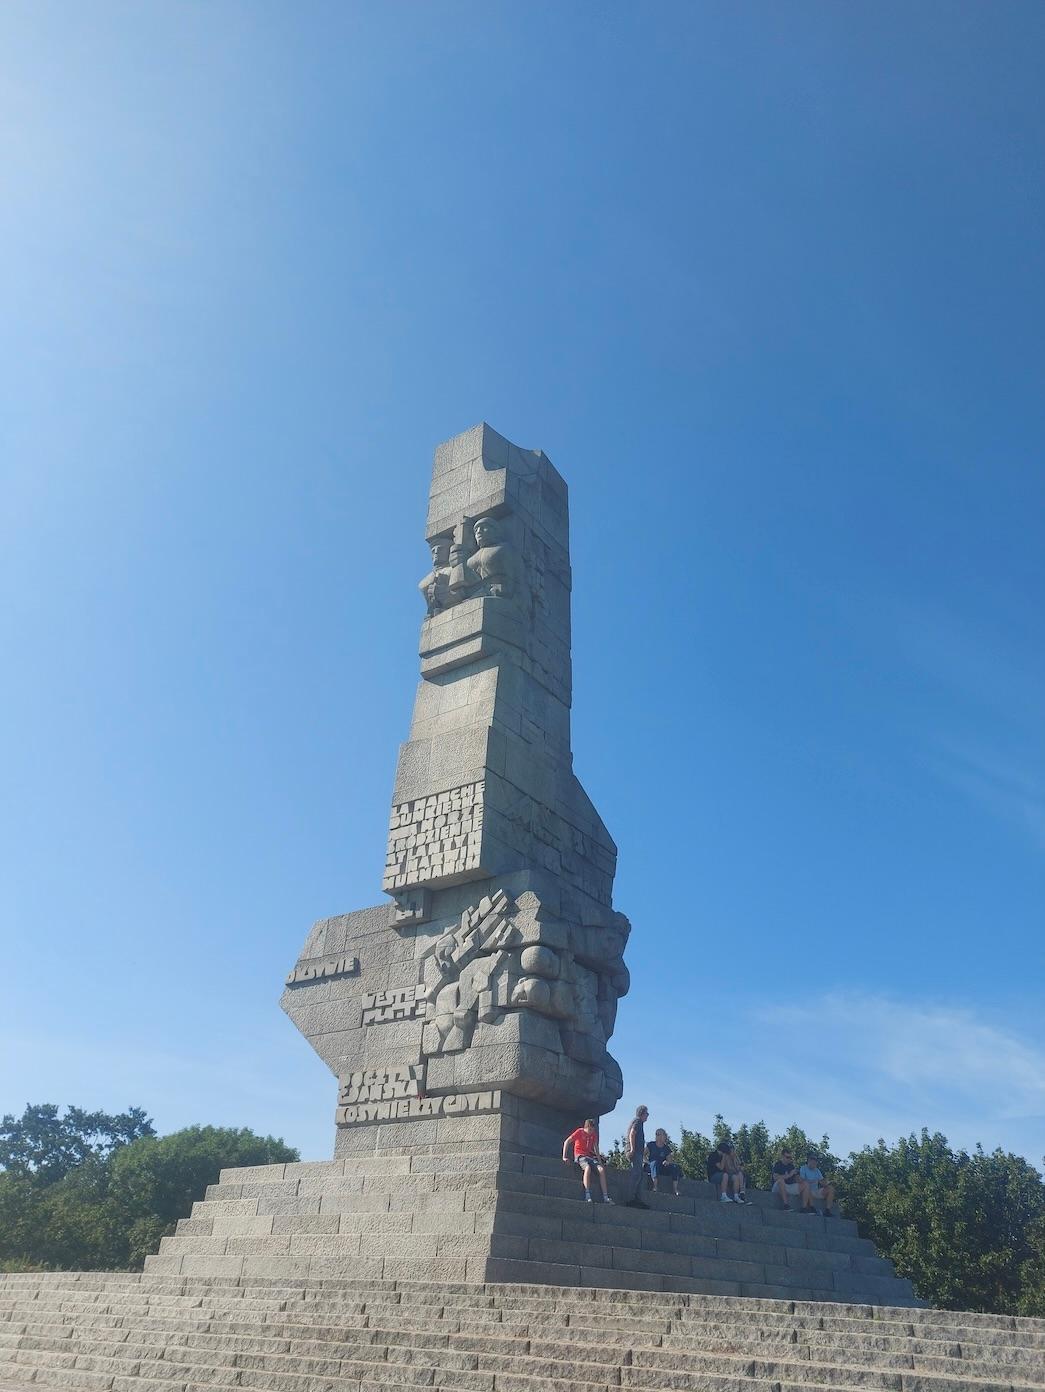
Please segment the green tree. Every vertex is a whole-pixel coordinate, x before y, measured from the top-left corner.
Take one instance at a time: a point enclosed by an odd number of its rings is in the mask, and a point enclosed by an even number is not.
[[[790,1148],[801,1163],[809,1149],[816,1150],[826,1174],[837,1172],[841,1162],[831,1151],[829,1138],[825,1135],[814,1143],[801,1127],[793,1125],[780,1135],[771,1136],[763,1120],[731,1127],[719,1113],[714,1119],[711,1137],[683,1127],[679,1144],[676,1150],[676,1158],[684,1174],[691,1178],[706,1179],[706,1159],[713,1148],[725,1140],[732,1141],[750,1185],[755,1188],[770,1189],[772,1165],[784,1147]]]
[[[1045,1317],[1045,1214],[1034,1220],[1027,1229],[1026,1238],[1032,1254],[1024,1262],[1020,1271],[1020,1289],[1017,1304],[1017,1313],[1026,1316]]]
[[[17,1138],[16,1163],[0,1174],[0,1269],[118,1269],[140,1267],[145,1257],[218,1177],[221,1168],[297,1160],[298,1153],[279,1139],[258,1136],[248,1130],[196,1126],[156,1139],[144,1114],[134,1108],[127,1114],[128,1124],[84,1145],[83,1158],[53,1179],[70,1154],[51,1108],[30,1108],[32,1125]],[[40,1138],[48,1133],[58,1139],[50,1149]],[[70,1108],[74,1119],[99,1117]],[[137,1139],[122,1140],[128,1132],[147,1128]]]
[[[953,1151],[943,1135],[925,1130],[888,1146],[884,1141],[853,1154],[841,1174],[840,1194],[847,1212],[895,1265],[899,1273],[911,1279],[922,1298],[939,1307],[1005,1313],[1031,1313],[1020,1304],[1040,1302],[1045,1264],[1042,1246],[1045,1193],[1041,1175],[1021,1157],[998,1150]]]
[[[279,1163],[299,1160],[299,1153],[278,1138],[257,1136],[253,1131],[194,1126],[161,1138],[144,1138],[121,1150],[112,1160],[109,1187],[109,1200],[121,1215],[125,1246],[123,1263],[138,1267],[164,1234],[172,1231],[179,1217],[187,1216],[193,1202],[203,1196],[208,1185],[216,1182],[223,1168]]]
[[[13,1174],[32,1175],[39,1184],[56,1182],[74,1168],[90,1160],[105,1160],[117,1149],[142,1137],[155,1135],[151,1121],[142,1109],[133,1107],[123,1114],[109,1114],[101,1111],[91,1112],[70,1105],[62,1117],[54,1104],[28,1105],[20,1118],[8,1113],[0,1120],[0,1169]]]

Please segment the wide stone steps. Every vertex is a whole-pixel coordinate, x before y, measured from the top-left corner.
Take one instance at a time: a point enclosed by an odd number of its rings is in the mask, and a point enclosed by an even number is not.
[[[612,1388],[676,1388],[704,1392],[780,1392],[864,1388],[893,1392],[1011,1392],[1045,1386],[1045,1322],[853,1304],[816,1304],[523,1286],[367,1282],[259,1282],[58,1274],[0,1277],[0,1382],[55,1388],[89,1388],[104,1392],[198,1392],[233,1387],[255,1392],[361,1392],[365,1389],[459,1388],[464,1392],[597,1392]]]
[[[861,1298],[892,1305],[917,1304],[914,1292],[846,1219],[779,1211],[770,1195],[753,1193],[749,1205],[722,1204],[710,1184],[686,1181],[681,1196],[644,1192],[645,1209],[585,1202],[578,1172],[553,1158],[500,1151],[492,1156],[489,1170],[477,1169],[475,1156],[435,1150],[425,1153],[227,1170],[145,1265],[150,1275],[219,1277],[460,1281],[476,1284],[493,1281],[763,1298],[848,1301]],[[627,1177],[613,1172],[609,1186],[619,1199],[626,1193]]]
[[[11,1346],[60,1352],[73,1331],[57,1321],[76,1317],[80,1349],[87,1355],[147,1359],[153,1346],[184,1351],[187,1363],[189,1350],[234,1352],[310,1360],[308,1371],[336,1373],[338,1359],[366,1357],[373,1345],[391,1350],[400,1345],[435,1349],[447,1346],[454,1335],[456,1348],[468,1352],[569,1360],[582,1348],[585,1367],[618,1364],[623,1346],[632,1348],[632,1364],[639,1346],[692,1355],[755,1356],[774,1361],[849,1364],[855,1352],[872,1357],[875,1367],[950,1374],[959,1358],[966,1376],[996,1378],[999,1363],[1019,1368],[1022,1381],[1035,1384],[1045,1383],[1045,1354],[1041,1349],[1001,1348],[963,1341],[870,1336],[853,1333],[809,1335],[799,1344],[796,1330],[785,1341],[776,1330],[746,1331],[709,1325],[699,1338],[689,1326],[685,1335],[672,1331],[679,1321],[648,1322],[644,1331],[570,1325],[568,1340],[551,1338],[547,1328],[519,1320],[495,1324],[452,1317],[428,1318],[411,1313],[409,1329],[402,1329],[400,1306],[375,1308],[368,1301],[368,1313],[341,1317],[339,1326],[269,1323],[262,1333],[258,1325],[214,1318],[193,1320],[183,1316],[159,1317],[55,1314],[55,1323],[41,1321],[42,1312],[23,1324],[24,1308],[8,1329],[0,1323],[0,1350]]]
[[[230,1384],[268,1388],[307,1387],[316,1379],[338,1383],[377,1376],[413,1382],[416,1370],[462,1386],[477,1382],[493,1389],[497,1376],[518,1375],[544,1383],[700,1387],[705,1377],[800,1383],[807,1386],[872,1387],[903,1392],[905,1372],[917,1373],[923,1390],[945,1386],[956,1377],[977,1383],[984,1392],[1006,1392],[1014,1386],[1011,1368],[1002,1382],[992,1368],[916,1356],[886,1366],[862,1367],[850,1356],[833,1363],[809,1363],[793,1345],[786,1353],[752,1358],[741,1352],[681,1352],[671,1349],[584,1346],[582,1360],[568,1343],[533,1344],[528,1340],[466,1341],[466,1346],[450,1348],[445,1340],[393,1337],[389,1331],[375,1331],[372,1340],[344,1341],[341,1346],[327,1345],[323,1354],[294,1349],[279,1354],[220,1343],[208,1345],[182,1335],[159,1345],[137,1341],[85,1340],[75,1354],[62,1350],[62,1340],[25,1336],[19,1342],[16,1360],[45,1377],[69,1369],[125,1377],[152,1376],[194,1384]]]

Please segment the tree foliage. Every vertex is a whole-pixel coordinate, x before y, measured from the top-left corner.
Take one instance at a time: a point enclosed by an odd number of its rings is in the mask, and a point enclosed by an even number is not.
[[[71,1107],[60,1118],[56,1106],[30,1106],[19,1121],[7,1116],[0,1125],[4,1162],[0,1178],[0,1269],[123,1269],[140,1267],[148,1254],[226,1167],[274,1163],[299,1159],[297,1152],[273,1137],[259,1137],[249,1130],[194,1126],[159,1139],[143,1110],[134,1108],[116,1118]]]
[[[862,1231],[894,1262],[899,1273],[911,1279],[922,1298],[945,1308],[986,1310],[1001,1313],[1031,1313],[1023,1307],[1043,1261],[1045,1190],[1041,1175],[1021,1157],[998,1149],[992,1152],[953,1150],[944,1136],[923,1131],[887,1146],[883,1140],[852,1155],[844,1170],[841,1194],[848,1215],[856,1219]]]
[[[63,1117],[55,1104],[28,1105],[20,1118],[8,1113],[0,1121],[0,1169],[15,1174],[30,1175],[45,1183],[56,1181],[74,1168],[92,1160],[104,1161],[119,1147],[155,1133],[151,1122],[142,1109],[131,1107],[127,1112],[115,1115],[68,1106]]]

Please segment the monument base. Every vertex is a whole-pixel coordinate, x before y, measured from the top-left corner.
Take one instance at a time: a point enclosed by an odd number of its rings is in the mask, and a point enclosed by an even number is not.
[[[780,1211],[769,1194],[753,1193],[749,1205],[722,1204],[710,1184],[684,1180],[680,1197],[643,1191],[647,1210],[625,1207],[627,1175],[608,1171],[609,1190],[617,1203],[586,1202],[577,1166],[513,1148],[520,1128],[537,1122],[503,1113],[490,1116],[488,1140],[420,1140],[412,1150],[381,1150],[380,1126],[358,1128],[374,1136],[374,1150],[332,1160],[227,1170],[146,1263],[146,1275],[278,1280],[341,1278],[475,1283],[514,1282],[759,1298],[918,1305],[913,1290],[847,1220]]]

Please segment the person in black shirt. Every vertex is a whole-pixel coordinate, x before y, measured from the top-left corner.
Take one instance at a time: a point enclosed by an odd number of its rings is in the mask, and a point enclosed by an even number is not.
[[[626,1201],[626,1206],[641,1208],[649,1207],[639,1196],[644,1176],[645,1147],[644,1124],[649,1114],[646,1106],[639,1106],[629,1127],[626,1139],[627,1152],[630,1164],[627,1186],[629,1197]]]
[[[707,1172],[708,1181],[719,1185],[721,1202],[748,1203],[743,1193],[744,1187],[744,1176],[735,1153],[733,1142],[724,1141],[708,1155]]]
[[[792,1152],[786,1148],[781,1151],[779,1160],[772,1166],[772,1190],[779,1198],[785,1210],[790,1208],[789,1196],[798,1196],[806,1187],[800,1178],[798,1170],[794,1163]]]
[[[667,1177],[672,1181],[674,1197],[679,1197],[679,1182],[682,1177],[680,1167],[671,1160],[672,1149],[666,1133],[662,1128],[655,1131],[655,1140],[647,1144],[647,1151],[654,1192],[658,1191],[660,1177]]]

